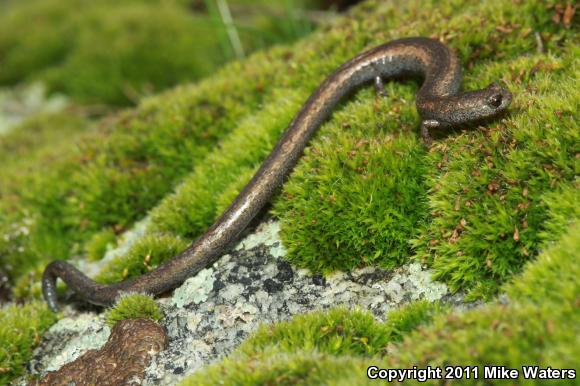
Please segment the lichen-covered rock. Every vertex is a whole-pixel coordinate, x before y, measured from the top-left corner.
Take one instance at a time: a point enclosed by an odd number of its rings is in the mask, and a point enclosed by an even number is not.
[[[106,325],[102,319],[91,313],[81,313],[78,315],[71,315],[60,320],[49,329],[28,366],[29,370],[33,373],[52,371],[58,370],[62,366],[75,360],[89,350],[93,350],[98,349],[105,344],[111,332],[110,328]]]
[[[145,384],[174,384],[186,374],[191,373],[228,354],[262,323],[270,323],[288,319],[297,314],[339,306],[370,310],[379,319],[384,319],[386,312],[402,304],[418,299],[458,301],[460,296],[450,297],[444,284],[431,281],[429,272],[416,262],[394,270],[371,268],[358,269],[350,273],[337,273],[326,277],[293,267],[283,259],[284,251],[278,236],[279,223],[275,221],[264,221],[255,232],[239,242],[237,247],[210,268],[189,279],[168,298],[161,299],[166,317],[165,321],[170,339],[168,350],[156,357],[146,373]]]
[[[167,337],[163,327],[148,319],[125,319],[114,325],[107,343],[99,350],[90,350],[76,360],[65,365],[57,371],[50,372],[39,381],[32,382],[29,384],[35,386],[48,385],[135,385],[140,384],[146,368],[154,356],[165,348],[167,344]]]

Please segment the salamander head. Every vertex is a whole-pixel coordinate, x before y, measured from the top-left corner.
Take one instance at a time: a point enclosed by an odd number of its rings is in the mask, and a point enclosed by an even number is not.
[[[511,103],[512,95],[507,89],[503,88],[496,83],[493,83],[484,89],[476,92],[480,94],[483,102],[479,110],[482,117],[482,119],[493,118],[503,113]]]
[[[423,119],[434,120],[438,122],[441,128],[450,127],[457,127],[474,124],[501,116],[508,108],[512,99],[512,94],[506,89],[493,82],[486,88],[433,99],[421,105],[418,103],[419,111]]]
[[[442,119],[451,125],[456,126],[464,124],[471,124],[496,118],[502,115],[507,109],[511,103],[512,95],[508,90],[500,86],[496,83],[492,83],[486,88],[479,90],[467,92],[458,95],[458,98],[451,102],[448,116]]]

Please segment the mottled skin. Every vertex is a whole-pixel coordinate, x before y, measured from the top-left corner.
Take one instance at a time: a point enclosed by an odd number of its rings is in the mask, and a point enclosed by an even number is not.
[[[467,125],[498,116],[506,110],[511,101],[511,93],[493,83],[485,89],[461,93],[461,70],[459,60],[444,44],[432,39],[417,37],[396,40],[364,52],[341,66],[323,82],[302,107],[262,166],[230,206],[209,229],[206,233],[196,240],[184,251],[159,267],[141,276],[111,285],[97,284],[73,266],[63,261],[54,261],[47,266],[42,279],[44,297],[53,311],[58,309],[55,287],[56,278],[60,278],[71,288],[89,302],[99,305],[110,305],[121,292],[146,292],[152,294],[159,294],[177,286],[203,268],[211,264],[236,241],[240,234],[281,185],[298,160],[312,135],[327,118],[341,98],[363,84],[372,81],[380,88],[384,79],[419,77],[424,80],[416,98],[417,109],[422,119],[421,134],[427,146],[431,143],[430,130],[435,129],[444,132],[450,128]]]

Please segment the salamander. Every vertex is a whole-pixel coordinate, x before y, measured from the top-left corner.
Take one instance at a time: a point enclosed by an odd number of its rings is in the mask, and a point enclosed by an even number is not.
[[[512,98],[511,92],[494,83],[480,90],[461,92],[462,79],[460,61],[447,46],[438,41],[420,36],[395,40],[363,52],[342,65],[323,81],[303,105],[257,172],[233,202],[206,232],[181,253],[151,271],[140,276],[109,285],[96,283],[72,265],[64,261],[53,261],[45,269],[42,279],[43,295],[52,310],[57,311],[56,281],[59,277],[73,290],[89,302],[98,305],[111,305],[121,292],[142,292],[154,295],[170,290],[215,261],[235,242],[240,234],[271,198],[296,164],[312,135],[330,115],[337,103],[346,95],[363,84],[374,82],[379,89],[386,79],[422,78],[422,84],[416,95],[416,106],[421,119],[421,135],[426,145],[430,145],[432,141],[430,132],[434,130],[445,132],[456,127],[468,125],[497,117],[507,110]]]

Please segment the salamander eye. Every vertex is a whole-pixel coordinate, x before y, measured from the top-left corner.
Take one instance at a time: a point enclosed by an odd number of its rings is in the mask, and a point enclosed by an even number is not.
[[[488,102],[490,106],[497,108],[501,106],[503,98],[501,94],[494,94],[488,98]]]

